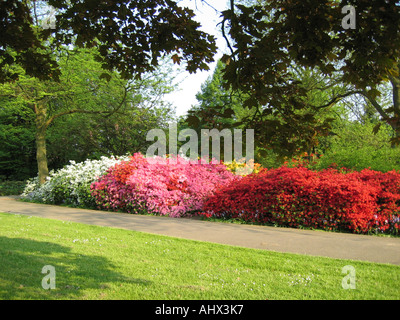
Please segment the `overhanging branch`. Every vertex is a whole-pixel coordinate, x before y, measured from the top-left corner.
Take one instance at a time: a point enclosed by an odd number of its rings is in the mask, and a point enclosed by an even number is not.
[[[364,92],[361,90],[352,90],[354,91],[350,91],[343,94],[337,95],[325,104],[320,106],[314,106],[315,109],[321,109],[329,107],[335,104],[341,100],[349,96],[356,94],[361,94]]]
[[[110,116],[113,114],[117,113],[122,106],[123,106],[126,101],[127,95],[129,88],[125,86],[124,91],[124,95],[121,101],[118,105],[117,107],[112,110],[109,111],[93,110],[76,109],[70,110],[56,114],[49,118],[46,122],[45,126],[47,127],[56,119],[60,117],[65,115],[77,113],[92,114],[102,114],[106,116]]]

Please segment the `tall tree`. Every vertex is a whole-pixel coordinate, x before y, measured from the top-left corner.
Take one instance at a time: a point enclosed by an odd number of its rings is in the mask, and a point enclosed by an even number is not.
[[[338,117],[337,112],[338,108],[324,108],[314,109],[308,105],[322,105],[334,94],[342,90],[342,86],[331,79],[326,79],[317,71],[299,66],[292,66],[292,75],[295,80],[300,82],[305,92],[304,101],[307,101],[307,107],[300,110],[295,110],[291,118],[287,117],[278,110],[273,110],[269,113],[265,112],[260,114],[260,110],[250,106],[244,106],[249,98],[248,94],[235,90],[226,87],[226,81],[223,77],[224,63],[219,61],[212,76],[201,86],[201,90],[196,96],[198,103],[189,110],[186,120],[189,126],[198,130],[215,128],[219,129],[244,128],[253,128],[258,135],[257,137],[255,154],[258,162],[263,162],[265,157],[282,159],[295,152],[297,148],[301,147],[300,140],[304,145],[304,151],[311,152],[321,139],[314,131],[315,127],[308,126],[308,130],[298,131],[293,138],[294,119],[308,119],[311,113],[321,124],[325,121],[332,121]],[[265,121],[258,126],[254,122],[261,120]]]
[[[35,128],[36,156],[40,183],[45,181],[48,171],[46,136],[48,129],[56,120],[67,115],[80,114],[110,116],[123,112],[133,112],[140,109],[138,104],[143,102],[143,92],[149,88],[146,77],[135,81],[129,81],[122,79],[117,72],[108,72],[108,80],[101,78],[104,72],[99,62],[94,61],[93,50],[79,50],[74,53],[70,53],[59,58],[59,63],[62,71],[58,81],[41,81],[34,77],[27,76],[20,66],[18,68],[18,80],[0,86],[0,96],[2,100],[13,102],[31,110],[34,115]]]
[[[164,101],[164,96],[173,90],[173,75],[168,67],[166,70],[150,74],[141,81],[141,85],[132,94],[132,102],[118,112],[105,116],[101,114],[87,114],[77,113],[64,117],[60,117],[48,128],[47,143],[49,166],[53,168],[62,166],[72,159],[76,161],[82,161],[88,158],[95,158],[105,155],[123,155],[129,153],[140,152],[145,153],[149,143],[146,139],[146,133],[150,130],[156,128],[166,128],[174,113],[170,103]]]
[[[285,121],[275,129],[287,133],[286,142],[295,141],[298,146],[291,151],[306,149],[306,144],[296,138],[299,132],[305,132],[325,134],[330,131],[330,121],[319,122],[316,116],[318,110],[329,107],[348,97],[357,94],[367,98],[383,119],[397,132],[396,141],[400,139],[400,35],[398,31],[400,23],[400,1],[370,0],[348,0],[344,1],[330,0],[278,0],[256,1],[248,5],[239,4],[234,0],[230,0],[230,8],[222,13],[222,29],[231,52],[223,57],[225,63],[224,76],[228,87],[248,93],[246,105],[258,108],[259,116],[253,123],[261,126],[260,135],[269,136],[267,129],[273,127],[275,123],[265,116],[279,112]],[[315,69],[338,85],[339,90],[331,91],[327,99],[319,104],[312,104],[307,97],[307,91],[301,80],[295,78],[293,71],[298,66]],[[392,103],[389,107],[379,103],[380,86],[386,82],[392,86]],[[355,20],[355,28],[348,24],[348,19]],[[311,112],[298,114],[298,111],[307,109]],[[350,15],[355,11],[355,16]]]

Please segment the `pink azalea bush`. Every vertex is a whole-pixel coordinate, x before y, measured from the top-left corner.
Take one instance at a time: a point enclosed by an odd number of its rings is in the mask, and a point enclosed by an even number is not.
[[[115,211],[121,211],[133,213],[147,213],[180,217],[201,210],[204,202],[215,190],[235,180],[241,178],[231,172],[222,164],[214,164],[210,163],[204,164],[187,160],[181,157],[167,158],[157,158],[147,159],[137,152],[127,161],[123,161],[108,169],[107,173],[91,185],[92,194],[99,208]]]

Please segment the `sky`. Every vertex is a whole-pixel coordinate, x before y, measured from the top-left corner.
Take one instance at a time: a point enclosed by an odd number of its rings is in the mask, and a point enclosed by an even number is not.
[[[166,100],[172,103],[173,107],[175,107],[176,115],[179,116],[184,115],[189,110],[191,106],[196,104],[197,102],[195,95],[201,90],[201,86],[214,71],[218,59],[222,57],[222,53],[226,46],[225,41],[220,34],[220,26],[216,26],[220,21],[219,13],[214,10],[213,8],[217,9],[220,12],[226,9],[227,4],[227,0],[217,0],[207,1],[214,7],[211,7],[201,0],[183,0],[177,3],[183,7],[187,7],[193,10],[196,15],[195,20],[201,23],[201,30],[215,36],[217,40],[218,53],[214,57],[215,62],[210,64],[209,63],[210,71],[198,71],[194,74],[189,74],[188,72],[184,72],[178,76],[177,81],[179,84],[177,91],[166,96],[165,97]]]

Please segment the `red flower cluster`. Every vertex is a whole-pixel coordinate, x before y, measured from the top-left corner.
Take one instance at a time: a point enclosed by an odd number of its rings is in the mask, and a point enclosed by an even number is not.
[[[400,209],[400,173],[394,172],[383,173],[366,169],[360,172],[343,172],[333,169],[329,169],[322,171],[313,171],[300,166],[292,168],[284,166],[278,169],[264,170],[257,174],[251,174],[220,189],[206,201],[203,207],[203,215],[224,218],[235,218],[248,221],[295,227],[321,228],[327,230],[348,230],[352,232],[363,233],[375,231],[398,233],[400,229],[399,217]]]

